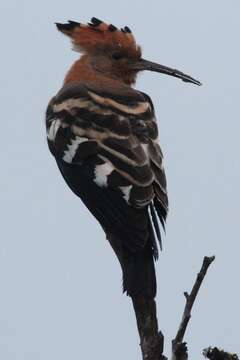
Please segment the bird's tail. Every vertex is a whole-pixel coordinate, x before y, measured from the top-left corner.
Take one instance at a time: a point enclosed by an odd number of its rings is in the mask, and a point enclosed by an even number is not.
[[[130,297],[134,298],[138,297],[149,298],[154,298],[156,295],[156,279],[154,263],[151,247],[147,246],[144,249],[134,254],[128,254],[123,262],[123,289]]]
[[[153,245],[153,241],[152,236],[154,236],[150,221],[149,224],[149,238],[144,247],[140,250],[133,252],[126,248],[122,246],[122,242],[113,235],[107,236],[118,258],[122,268],[123,276],[123,290],[128,295],[133,298],[140,297],[153,299],[156,295],[156,279],[154,261]]]

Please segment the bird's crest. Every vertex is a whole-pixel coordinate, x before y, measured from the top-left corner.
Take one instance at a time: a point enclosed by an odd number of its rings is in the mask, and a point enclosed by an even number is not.
[[[126,53],[130,57],[140,58],[141,54],[141,49],[136,43],[135,39],[130,29],[126,26],[120,30],[112,24],[108,24],[98,19],[93,17],[90,23],[86,24],[81,24],[77,22],[73,21],[69,21],[65,24],[56,23],[57,29],[66,35],[70,37],[74,46],[74,50],[78,51],[89,52],[114,50],[119,51]]]

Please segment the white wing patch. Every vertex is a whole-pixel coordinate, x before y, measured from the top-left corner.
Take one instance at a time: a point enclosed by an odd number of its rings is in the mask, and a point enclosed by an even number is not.
[[[106,187],[107,185],[107,177],[111,174],[114,169],[112,165],[108,163],[103,163],[105,164],[96,165],[95,170],[95,176],[94,181],[98,186],[102,187]]]
[[[71,144],[67,146],[68,148],[64,153],[63,160],[68,163],[71,163],[78,149],[78,146],[82,143],[90,140],[88,138],[76,136],[74,140],[73,138],[71,141]]]
[[[122,191],[123,195],[124,198],[127,203],[129,203],[130,194],[132,187],[132,185],[128,185],[130,186],[119,186],[119,189]]]
[[[61,126],[61,121],[58,119],[54,119],[51,123],[50,127],[47,132],[47,136],[48,140],[53,141],[55,141],[55,138],[60,126]]]

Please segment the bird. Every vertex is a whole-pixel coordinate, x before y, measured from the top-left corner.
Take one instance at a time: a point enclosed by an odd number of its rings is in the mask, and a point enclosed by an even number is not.
[[[57,30],[69,38],[75,51],[80,53],[80,57],[75,61],[65,76],[62,87],[51,99],[46,109],[46,129],[48,146],[65,181],[74,194],[78,196],[101,226],[121,265],[123,277],[123,291],[132,298],[141,297],[152,299],[156,297],[156,285],[155,262],[162,247],[162,234],[164,230],[169,207],[166,176],[163,161],[163,155],[159,142],[159,131],[152,100],[147,94],[135,89],[136,78],[139,73],[146,70],[168,75],[196,85],[202,85],[199,81],[188,75],[175,69],[146,60],[142,56],[142,49],[137,43],[131,29],[127,26],[119,28],[93,17],[89,23],[85,24],[74,21],[63,23],[56,23]]]

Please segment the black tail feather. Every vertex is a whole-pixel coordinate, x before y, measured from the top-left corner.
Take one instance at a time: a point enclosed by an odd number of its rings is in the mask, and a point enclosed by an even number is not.
[[[121,234],[107,234],[110,243],[118,258],[122,268],[123,276],[123,291],[127,293],[127,295],[133,298],[138,297],[150,298],[153,299],[156,295],[156,279],[154,261],[154,257],[156,258],[158,254],[157,251],[157,246],[153,229],[151,223],[150,216],[149,218],[149,236],[147,241],[144,247],[140,250],[133,252],[128,249],[124,245]]]
[[[152,250],[150,241],[144,249],[135,253],[131,253],[128,251],[124,252],[123,260],[122,264],[123,276],[123,291],[127,293],[132,298],[136,297],[153,298],[156,296],[156,279],[154,263]]]

